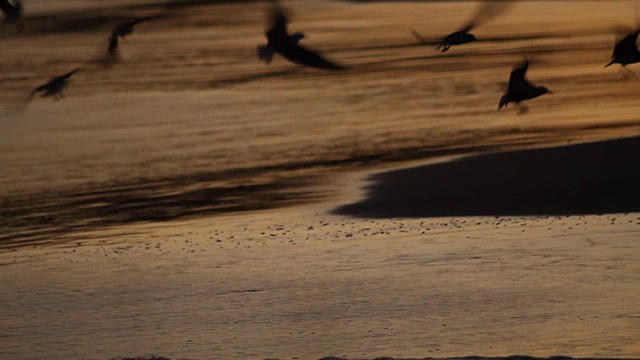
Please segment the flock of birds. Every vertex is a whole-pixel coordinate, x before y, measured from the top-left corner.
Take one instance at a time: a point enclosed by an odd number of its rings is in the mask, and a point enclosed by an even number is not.
[[[280,5],[277,0],[270,0],[272,5],[268,14],[269,25],[265,33],[268,43],[256,46],[258,58],[268,64],[272,61],[274,55],[278,54],[293,63],[314,68],[337,71],[347,70],[349,68],[327,59],[319,53],[299,43],[305,37],[303,32],[289,33],[288,26],[290,21],[287,9]],[[525,77],[530,63],[526,57],[523,62],[515,66],[511,72],[506,93],[500,99],[498,110],[513,102],[519,107],[519,114],[529,110],[523,102],[551,92],[546,87],[536,86]],[[436,48],[443,52],[448,51],[451,47],[479,41],[470,31],[485,21],[505,10],[505,4],[501,2],[485,1],[471,21],[459,30],[443,37]],[[626,65],[640,62],[640,52],[637,46],[637,41],[640,31],[640,26],[615,43],[612,59],[605,67],[618,63],[625,69]],[[119,41],[132,33],[137,24],[160,17],[147,16],[121,23],[113,28],[109,37],[106,62],[113,63],[119,58]],[[77,68],[69,72],[51,79],[31,92],[30,99],[39,93],[41,97],[64,98],[63,91],[74,74],[82,69]],[[15,25],[19,32],[24,31],[23,14],[23,6],[20,0],[0,0],[0,6],[6,23]],[[423,43],[429,42],[415,30],[410,29],[414,36]]]

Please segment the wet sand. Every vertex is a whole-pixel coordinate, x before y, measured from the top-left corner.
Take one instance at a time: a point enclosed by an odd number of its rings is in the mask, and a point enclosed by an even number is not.
[[[3,357],[14,358],[66,357],[103,359],[122,355],[159,354],[173,358],[205,359],[222,357],[232,359],[293,358],[314,359],[333,354],[354,358],[438,356],[528,354],[536,356],[563,354],[579,357],[637,357],[638,227],[638,213],[624,214],[562,216],[357,219],[327,214],[338,204],[325,204],[185,221],[120,227],[107,231],[78,234],[76,240],[61,247],[25,248],[2,255],[2,326]]]
[[[7,300],[2,308],[3,356],[11,358],[39,358],[43,356],[104,359],[127,354],[161,354],[172,358],[287,359],[317,359],[332,353],[357,360],[392,355],[399,358],[446,357],[474,354],[489,356],[527,354],[535,356],[564,355],[604,358],[638,357],[638,292],[640,217],[637,212],[594,214],[589,206],[572,215],[451,216],[434,218],[429,207],[408,206],[415,212],[396,217],[396,207],[371,190],[358,195],[363,179],[372,178],[389,187],[404,172],[422,171],[426,181],[433,170],[480,160],[488,173],[500,172],[504,158],[522,160],[533,152],[512,152],[479,156],[425,166],[383,170],[372,177],[366,172],[352,172],[323,186],[341,190],[331,201],[242,214],[117,226],[107,230],[77,233],[62,245],[19,249],[2,255],[2,297]],[[577,154],[615,155],[615,151],[638,145],[636,138],[540,150],[534,153],[552,153],[565,161]],[[637,172],[618,159],[607,170],[625,172],[637,184]],[[353,218],[335,214],[350,208],[351,204],[365,204],[368,211]],[[404,190],[417,200],[432,193],[407,186]],[[550,177],[558,168],[551,166],[532,174],[541,179]],[[574,178],[576,185],[590,180],[591,170],[573,169],[587,178]],[[507,190],[502,197],[491,197],[499,205],[515,200]],[[452,180],[442,193],[454,194],[459,184]]]
[[[0,358],[20,359],[59,358],[107,359],[112,357],[157,354],[176,359],[317,359],[329,355],[358,359],[385,356],[404,358],[511,355],[638,358],[640,259],[639,171],[637,166],[640,126],[637,102],[640,80],[623,81],[616,69],[605,69],[613,41],[611,23],[632,23],[633,2],[581,2],[520,2],[476,31],[483,41],[441,53],[415,42],[408,29],[413,27],[433,40],[461,25],[476,8],[466,2],[358,3],[294,1],[292,29],[307,32],[305,43],[353,69],[339,74],[299,68],[277,58],[267,66],[257,61],[254,47],[263,41],[263,3],[235,3],[183,8],[174,16],[143,25],[122,44],[122,62],[107,71],[95,68],[75,76],[62,101],[35,98],[21,114],[1,115],[0,148]],[[166,6],[142,6],[125,1],[106,7],[90,0],[58,3],[30,0],[33,15],[22,38],[3,27],[0,37],[3,48],[0,87],[7,110],[42,81],[94,58],[104,46],[112,22],[166,10]],[[495,111],[511,68],[525,53],[533,60],[529,77],[556,92],[530,102],[529,114],[517,117],[515,109]]]

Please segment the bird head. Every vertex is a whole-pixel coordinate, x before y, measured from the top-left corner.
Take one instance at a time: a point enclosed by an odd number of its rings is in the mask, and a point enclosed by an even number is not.
[[[305,37],[304,33],[302,32],[297,32],[290,36],[296,44],[297,43],[301,40],[301,39]]]
[[[540,95],[546,94],[549,93],[547,94],[552,94],[554,93],[547,88],[542,86],[543,87],[538,87],[538,92],[539,90]]]

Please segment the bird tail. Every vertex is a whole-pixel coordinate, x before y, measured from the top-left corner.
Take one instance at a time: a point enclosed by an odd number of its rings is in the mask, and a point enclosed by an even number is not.
[[[611,60],[607,65],[606,64],[604,68],[606,68],[614,64],[615,63],[615,59],[613,60]]]
[[[267,45],[258,45],[257,47],[257,51],[259,59],[263,61],[267,64],[269,64],[272,60],[274,53],[274,52],[273,48]]]

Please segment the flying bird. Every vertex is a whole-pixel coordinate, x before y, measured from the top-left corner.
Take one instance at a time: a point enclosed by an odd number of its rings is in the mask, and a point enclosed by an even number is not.
[[[63,90],[68,84],[70,80],[71,76],[80,70],[80,68],[77,68],[67,73],[53,78],[49,81],[33,90],[31,94],[31,99],[39,92],[41,97],[48,97],[50,96],[57,100],[57,99],[64,98]]]
[[[12,0],[14,1],[6,0],[0,0],[0,9],[2,10],[4,17],[6,23],[15,24],[19,32],[22,32],[24,29],[24,25],[22,19],[23,6],[21,0]]]
[[[510,75],[507,92],[500,100],[498,111],[512,102],[516,104],[519,108],[518,114],[522,114],[528,112],[528,107],[520,103],[523,101],[533,99],[547,93],[553,93],[545,87],[539,87],[535,86],[525,78],[526,72],[529,66],[529,61],[525,58],[524,62],[514,67]]]
[[[443,38],[441,42],[436,49],[440,50],[441,48],[441,52],[446,52],[452,46],[456,45],[460,45],[472,42],[477,41],[477,39],[473,34],[469,33],[473,28],[475,24],[471,24],[466,26],[462,29],[452,33]]]
[[[605,65],[606,68],[614,64],[620,64],[625,74],[625,79],[630,75],[636,75],[632,71],[627,68],[626,65],[633,64],[640,62],[640,51],[638,50],[637,41],[640,34],[640,21],[638,4],[635,5],[635,14],[636,22],[635,27],[632,31],[629,28],[619,27],[614,28],[614,30],[619,36],[612,53],[610,62]]]
[[[117,57],[118,53],[119,43],[119,39],[125,39],[125,37],[133,33],[135,26],[140,23],[154,18],[149,16],[147,17],[142,17],[132,20],[120,23],[113,28],[109,40],[108,53],[111,58]]]
[[[498,2],[486,0],[483,3],[470,20],[462,27],[458,30],[440,39],[436,48],[442,52],[449,50],[451,46],[460,45],[476,41],[478,41],[474,34],[469,33],[475,28],[501,13],[504,12],[511,3],[507,2]],[[423,43],[428,43],[425,38],[412,28],[411,31],[416,38]]]
[[[277,2],[273,2],[268,19],[269,25],[265,35],[268,40],[267,44],[257,46],[258,57],[267,64],[271,62],[275,53],[278,53],[288,60],[294,63],[315,68],[331,70],[345,70],[348,68],[326,59],[318,53],[299,44],[300,40],[304,38],[304,33],[300,32],[289,34],[288,27],[289,19],[285,13],[285,11]]]
[[[622,65],[622,67],[626,69],[626,65],[632,64],[640,62],[640,51],[638,50],[637,43],[638,36],[640,35],[640,30],[637,30],[625,36],[622,40],[618,41],[614,47],[612,55],[612,59],[604,68],[617,63]]]

